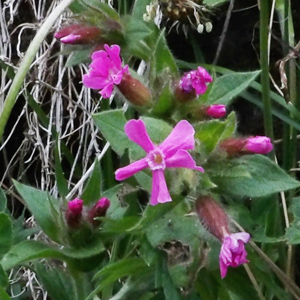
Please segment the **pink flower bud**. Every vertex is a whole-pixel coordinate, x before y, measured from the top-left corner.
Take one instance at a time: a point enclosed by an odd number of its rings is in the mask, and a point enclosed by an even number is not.
[[[81,220],[83,205],[83,200],[77,198],[73,200],[68,202],[68,207],[65,213],[65,216],[67,224],[72,228],[77,228],[79,225]]]
[[[258,136],[254,137],[248,138],[246,144],[244,148],[248,151],[252,153],[265,154],[266,154],[273,150],[273,146],[269,137],[263,136]]]
[[[95,220],[96,217],[101,217],[105,216],[108,209],[110,205],[110,200],[104,197],[99,200],[98,201],[90,210],[88,213],[88,219],[94,226],[98,226],[100,223],[100,221],[99,220]]]
[[[97,27],[93,26],[89,26],[78,24],[74,24],[65,27],[60,30],[54,34],[54,37],[58,39],[63,43],[68,44],[83,44],[94,43],[101,40],[101,30]]]
[[[273,150],[273,146],[271,142],[271,139],[265,136],[255,136],[257,137],[241,138],[233,138],[222,141],[219,145],[219,147],[225,151],[226,151],[229,156],[232,156],[240,154],[251,154],[255,153],[260,154],[266,154]]]
[[[211,117],[214,118],[221,118],[225,116],[226,116],[226,107],[227,106],[219,104],[221,105],[212,105],[207,107],[206,110],[206,114]]]

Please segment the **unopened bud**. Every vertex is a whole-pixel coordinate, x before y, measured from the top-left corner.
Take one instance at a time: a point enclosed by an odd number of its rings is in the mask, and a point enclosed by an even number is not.
[[[226,106],[221,104],[217,105],[211,105],[206,108],[206,114],[209,116],[213,118],[221,118],[225,116],[226,116]]]
[[[273,150],[273,146],[271,142],[271,139],[265,136],[255,136],[257,137],[241,138],[232,138],[222,141],[219,145],[220,148],[226,152],[229,156],[233,156],[241,154],[254,154],[252,153],[261,154],[266,154]]]
[[[54,34],[54,37],[58,39],[63,43],[68,44],[85,44],[94,43],[101,40],[101,31],[98,27],[92,26],[87,26],[78,24],[74,24],[63,28]]]
[[[199,217],[203,224],[209,232],[222,241],[224,237],[229,234],[228,221],[227,215],[221,206],[221,205],[216,202],[211,196],[207,195],[208,196],[202,196],[197,199],[196,204],[196,211]]]
[[[117,84],[117,86],[121,93],[125,96],[128,101],[137,106],[150,106],[152,103],[152,98],[150,90],[143,84],[138,80],[134,78],[129,74],[128,73],[124,73],[122,79],[122,80],[118,86]]]
[[[93,225],[94,226],[98,226],[100,223],[100,221],[95,219],[95,218],[100,217],[104,217],[110,205],[110,200],[104,197],[105,198],[102,198],[92,207],[88,213],[88,219]]]
[[[251,153],[266,154],[273,150],[273,146],[269,137],[263,136],[258,136],[254,137],[248,138],[245,146],[245,150],[250,152]]]
[[[66,222],[70,228],[75,228],[79,227],[81,221],[83,205],[83,200],[77,198],[73,200],[68,202],[68,207],[65,213]]]

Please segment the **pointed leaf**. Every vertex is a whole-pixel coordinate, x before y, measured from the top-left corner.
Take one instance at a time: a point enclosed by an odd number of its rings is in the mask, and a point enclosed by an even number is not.
[[[7,203],[7,199],[5,194],[3,190],[0,187],[0,212],[3,212],[6,208]]]
[[[14,181],[16,188],[25,201],[29,209],[34,216],[36,220],[46,234],[52,239],[57,242],[60,242],[60,237],[61,227],[58,221],[61,217],[59,211],[59,204],[58,200],[50,196],[47,192],[36,189],[22,184]]]
[[[249,86],[251,82],[253,82],[260,72],[261,71],[255,71],[253,72],[246,72],[244,73],[240,72],[224,75],[216,79],[213,83],[208,95],[207,104],[222,104],[226,105],[230,104],[231,100],[243,91]]]
[[[300,183],[291,177],[286,173],[276,164],[266,157],[259,155],[247,155],[230,161],[229,164],[220,163],[210,166],[210,171],[209,169],[211,179],[217,184],[221,193],[228,193],[229,195],[233,195],[253,197],[262,197],[271,194],[299,187]]]
[[[102,182],[101,183],[102,178],[102,174],[100,166],[100,164],[97,159],[96,161],[95,159],[94,169],[92,174],[88,181],[88,182],[81,197],[84,201],[84,205],[89,205],[100,199]]]

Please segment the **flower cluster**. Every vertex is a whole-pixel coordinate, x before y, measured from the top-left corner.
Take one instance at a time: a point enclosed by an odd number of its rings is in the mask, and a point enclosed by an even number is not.
[[[110,200],[104,197],[100,199],[99,199],[95,205],[87,211],[83,211],[83,206],[84,202],[82,199],[76,198],[68,202],[68,206],[65,215],[66,222],[70,229],[71,228],[78,228],[80,225],[82,221],[88,221],[91,225],[96,226],[100,224],[98,220],[94,218],[105,216],[108,209],[110,205]]]

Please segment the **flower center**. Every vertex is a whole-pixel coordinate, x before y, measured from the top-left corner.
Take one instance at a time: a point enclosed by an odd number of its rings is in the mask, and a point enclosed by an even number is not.
[[[149,152],[146,159],[151,170],[156,170],[160,169],[164,170],[166,166],[164,158],[165,157],[162,151],[157,147],[157,148]]]

